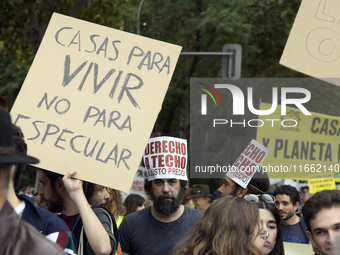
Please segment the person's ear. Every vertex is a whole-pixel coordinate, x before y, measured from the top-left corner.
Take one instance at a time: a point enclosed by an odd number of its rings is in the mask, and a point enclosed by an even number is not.
[[[65,188],[62,178],[63,177],[58,177],[56,182],[55,184],[57,191],[61,192],[66,189]]]
[[[241,198],[242,198],[247,194],[248,190],[248,188],[245,188],[245,189],[241,187],[240,187],[237,192],[237,196]]]
[[[306,230],[306,232],[310,240],[312,240],[312,233],[308,230]]]
[[[293,208],[295,212],[296,212],[300,204],[299,202],[296,202],[294,206],[293,204]]]
[[[308,237],[309,237],[310,240],[313,248],[313,250],[315,253],[317,248],[318,249],[313,239],[313,237],[312,233],[308,230],[306,232]]]

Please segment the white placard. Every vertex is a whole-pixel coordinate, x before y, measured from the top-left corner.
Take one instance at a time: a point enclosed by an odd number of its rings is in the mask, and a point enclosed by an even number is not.
[[[246,188],[256,171],[260,171],[259,167],[265,158],[268,154],[269,150],[264,146],[255,140],[253,138],[251,141],[237,159],[226,175],[242,187]]]
[[[144,162],[146,168],[149,181],[156,179],[173,179],[188,180],[186,171],[187,161],[187,141],[183,139],[171,137],[158,137],[150,139],[146,147],[143,158]]]

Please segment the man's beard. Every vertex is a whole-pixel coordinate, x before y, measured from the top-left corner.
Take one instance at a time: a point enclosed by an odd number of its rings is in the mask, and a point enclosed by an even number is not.
[[[280,218],[283,220],[281,221],[285,221],[289,219],[295,215],[295,212],[290,212],[286,213],[285,211],[281,210],[279,210],[279,213],[283,212],[287,214],[281,216],[280,214]]]
[[[44,197],[44,201],[46,201],[48,211],[55,213],[60,213],[62,210],[64,201],[63,199],[58,193],[55,189],[53,185],[52,187],[52,190],[53,198],[48,201]]]
[[[97,200],[93,198],[92,198],[88,200],[89,204],[93,206],[99,205],[101,206],[105,206],[103,207],[107,206],[108,200],[106,200],[102,203],[101,203]]]
[[[161,214],[165,215],[169,215],[176,212],[178,209],[183,199],[184,195],[184,193],[182,189],[181,188],[176,198],[168,193],[164,193],[156,198],[152,190],[150,192],[150,197],[153,203],[153,205],[156,211]],[[169,198],[173,200],[163,200],[165,199],[169,199]]]
[[[229,195],[236,197],[237,193],[237,189],[238,190],[236,186],[235,185],[233,190]]]
[[[237,188],[235,185],[234,188],[232,192],[227,195],[233,196],[236,196],[237,194]],[[215,200],[219,199],[225,196],[223,193],[220,193]]]

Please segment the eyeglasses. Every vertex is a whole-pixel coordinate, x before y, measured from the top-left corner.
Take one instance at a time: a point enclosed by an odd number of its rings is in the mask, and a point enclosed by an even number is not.
[[[259,197],[266,202],[270,203],[274,203],[275,201],[275,197],[271,195],[267,194],[256,195],[254,194],[248,194],[244,196],[244,200],[245,198],[248,202],[257,203],[259,201]]]
[[[256,235],[257,236],[258,236],[264,240],[267,240],[269,235],[269,234],[267,230],[263,230],[263,231]]]

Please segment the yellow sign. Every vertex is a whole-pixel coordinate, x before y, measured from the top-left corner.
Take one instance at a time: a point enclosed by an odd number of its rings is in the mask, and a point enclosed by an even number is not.
[[[280,62],[283,65],[316,78],[339,78],[340,50],[340,29],[339,24],[340,16],[339,11],[340,5],[340,1],[314,0],[303,0],[301,4],[291,31],[283,53]],[[324,79],[336,85],[340,86],[340,79]]]
[[[271,178],[306,179],[311,175],[318,175],[326,173],[332,173],[336,175],[340,172],[340,145],[339,141],[340,131],[340,118],[312,112],[309,112],[313,115],[304,115],[299,109],[287,107],[286,115],[281,115],[281,108],[279,105],[273,114],[259,116],[259,121],[257,129],[257,141],[264,145],[269,149],[269,153],[262,165]],[[261,102],[260,109],[263,110],[271,108],[271,104]]]
[[[326,174],[316,175],[311,178],[308,179],[310,193],[316,193],[323,190],[332,190],[336,189],[334,176],[332,173],[328,173]]]
[[[78,178],[127,192],[129,191],[142,158],[143,153],[160,110],[181,50],[179,46],[151,39],[54,13],[49,24],[33,63],[11,111],[12,120],[22,128],[28,145],[29,153],[40,159],[38,167],[63,174],[76,170]]]

